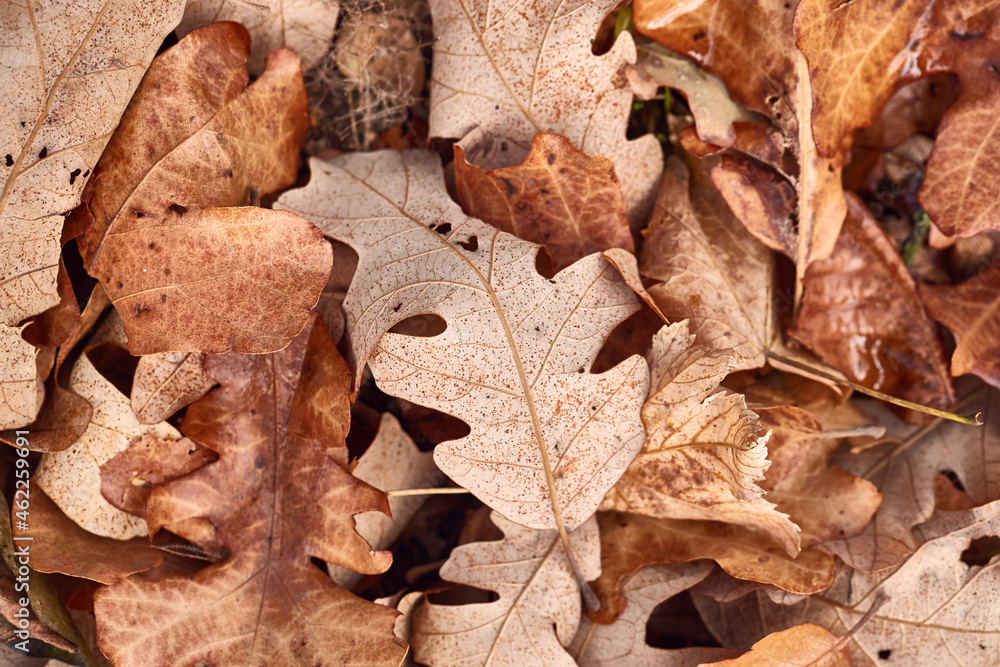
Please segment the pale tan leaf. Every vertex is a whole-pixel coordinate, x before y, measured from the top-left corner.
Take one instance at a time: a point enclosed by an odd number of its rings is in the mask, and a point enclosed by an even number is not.
[[[177,28],[178,37],[183,37],[193,30],[216,21],[234,21],[247,27],[252,39],[252,51],[246,67],[254,75],[259,75],[264,69],[264,59],[266,54],[281,47],[288,47],[302,60],[303,70],[309,70],[318,63],[328,50],[338,20],[339,4],[338,0],[256,0],[249,2],[238,0],[189,0],[185,9],[183,18]]]
[[[515,7],[498,6],[485,0],[433,0],[430,4],[435,29],[434,68],[431,89],[429,128],[430,136],[461,139],[477,128],[508,155],[488,163],[491,168],[520,163],[527,154],[535,133],[561,134],[583,152],[608,157],[615,165],[630,219],[634,225],[648,216],[662,167],[661,148],[652,135],[630,142],[624,136],[633,95],[624,70],[636,60],[636,50],[630,34],[621,34],[609,52],[597,57],[591,51],[591,41],[603,18],[618,4],[616,0],[587,0],[568,7],[558,0],[531,0]],[[463,144],[469,161],[487,167]]]
[[[723,606],[696,594],[694,600],[709,628],[727,645],[746,645],[763,635],[807,622],[817,624],[840,636],[857,624],[876,602],[884,601],[871,619],[856,630],[849,643],[855,667],[873,667],[887,664],[951,666],[990,665],[1000,650],[1000,617],[995,613],[1000,585],[1000,559],[994,557],[984,565],[967,565],[961,557],[973,540],[1000,535],[1000,501],[964,512],[942,512],[921,528],[921,547],[896,566],[868,575],[841,564],[831,588],[794,605],[775,604],[759,591]]]
[[[0,142],[0,324],[13,325],[58,303],[56,288],[63,214],[79,204],[82,191],[132,94],[161,43],[178,22],[184,5],[182,0],[137,4],[128,0],[58,0],[41,6],[34,3],[5,3],[0,9],[0,33],[3,37],[3,58],[0,64],[0,117],[4,118]]]
[[[699,647],[674,650],[666,650],[649,646],[646,642],[646,625],[650,615],[660,603],[704,579],[712,569],[710,561],[703,560],[679,565],[654,565],[644,568],[626,580],[623,586],[627,602],[624,613],[611,625],[593,623],[584,617],[569,650],[581,667],[613,666],[632,667],[688,667],[709,660],[721,659],[733,653],[729,649]]]
[[[383,413],[376,438],[359,460],[353,471],[355,477],[382,491],[434,488],[444,477],[434,464],[431,453],[422,453],[394,416],[389,413]],[[398,496],[389,498],[391,517],[381,512],[366,512],[355,517],[355,527],[358,534],[368,542],[374,550],[387,550],[401,533],[412,516],[424,504],[425,496]],[[361,579],[361,573],[330,563],[328,567],[331,578],[345,588],[350,589]]]
[[[456,547],[440,572],[444,579],[496,592],[500,599],[489,603],[454,606],[425,603],[414,611],[411,639],[417,661],[434,666],[481,665],[520,667],[576,664],[565,650],[575,635],[581,619],[581,600],[577,583],[555,530],[534,531],[510,522],[494,512],[491,518],[506,536],[500,542],[480,542]],[[595,579],[600,571],[600,548],[596,519],[591,518],[570,535],[577,563],[585,579]]]
[[[732,348],[739,358],[739,369],[760,367],[764,362],[764,352],[772,337],[770,298],[771,257],[767,248],[757,243],[733,215],[712,184],[706,170],[700,167],[689,179],[687,170],[678,158],[667,160],[663,183],[653,220],[645,233],[646,240],[639,258],[640,274],[661,282],[648,288],[663,314],[674,320],[687,318],[698,343],[720,349]]]
[[[24,327],[11,327],[0,323],[0,430],[18,428],[32,423],[43,403],[45,393],[42,379],[36,368],[37,349],[22,338],[21,333]]]
[[[437,445],[433,459],[444,472],[509,519],[532,528],[554,528],[558,524],[553,503],[559,504],[567,529],[585,522],[640,448],[643,436],[639,410],[649,385],[645,361],[635,355],[601,375],[588,372],[609,332],[637,308],[637,300],[616,269],[600,254],[588,255],[548,281],[533,266],[538,247],[464,215],[446,194],[437,156],[413,150],[345,155],[330,162],[312,161],[309,187],[284,194],[276,205],[302,214],[330,236],[350,244],[359,254],[358,274],[344,302],[357,379],[367,360],[380,387],[386,392],[464,419],[473,431],[469,436]],[[435,313],[448,323],[444,333],[430,338],[384,333],[407,317]]]
[[[802,624],[768,636],[753,645],[751,652],[740,657],[703,665],[700,667],[805,667],[851,667],[852,663],[849,650],[846,644],[838,645],[841,639],[822,627],[812,624]]]
[[[140,357],[134,377],[131,395],[131,406],[139,421],[146,424],[153,424],[164,420],[181,408],[200,398],[215,384],[202,367],[204,355],[200,353],[164,352]]]
[[[765,530],[781,542],[791,555],[799,551],[799,528],[785,515],[776,511],[773,504],[762,499],[761,481],[767,468],[767,434],[756,437],[760,425],[756,415],[747,409],[743,395],[717,391],[720,382],[736,363],[731,353],[697,345],[685,321],[661,329],[654,338],[648,360],[651,371],[650,397],[641,410],[648,437],[642,450],[601,504],[601,509],[612,509],[663,518],[700,519],[728,522]]]
[[[44,454],[32,480],[76,523],[91,533],[122,540],[149,534],[145,521],[114,508],[102,497],[100,466],[128,448],[131,439],[148,433],[158,438],[174,440],[181,438],[180,432],[166,422],[150,425],[141,424],[132,411],[128,398],[98,372],[85,352],[76,363],[70,377],[70,389],[89,401],[94,409],[91,424],[76,444],[62,452]]]

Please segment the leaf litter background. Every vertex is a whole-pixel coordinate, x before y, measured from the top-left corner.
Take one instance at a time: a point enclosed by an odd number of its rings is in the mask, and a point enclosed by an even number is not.
[[[998,207],[1000,2],[641,0],[474,2],[173,1],[138,5],[115,1],[6,4],[0,12],[4,125],[0,137],[0,436],[4,441],[0,633],[4,664],[225,665],[558,665],[990,665],[1000,663],[1000,621],[995,613],[1000,532]],[[29,656],[12,648],[18,609],[12,537],[31,537]],[[982,416],[984,427],[960,425],[851,394],[832,375],[927,406]],[[15,430],[30,431],[30,506],[24,499]]]

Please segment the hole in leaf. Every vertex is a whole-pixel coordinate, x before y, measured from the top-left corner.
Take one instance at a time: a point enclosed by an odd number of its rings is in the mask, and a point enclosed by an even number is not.
[[[1000,554],[1000,537],[996,536],[985,536],[972,541],[966,550],[962,552],[960,559],[962,562],[970,566],[984,566],[988,564],[991,559]]]
[[[445,235],[451,232],[452,228],[451,223],[443,223],[443,224],[432,227],[433,231],[441,235]]]
[[[889,649],[883,649],[878,652],[878,656],[880,660],[887,661],[890,657],[893,652]]]
[[[458,245],[462,246],[466,251],[475,252],[478,248],[478,238],[475,234],[466,241],[457,241]]]
[[[494,602],[499,600],[499,596],[496,592],[479,589],[470,586],[460,585],[442,592],[430,594],[427,597],[431,603],[440,605],[453,606],[472,604],[480,604]]]
[[[437,315],[436,314],[420,314],[409,317],[399,322],[390,329],[390,333],[420,337],[432,337],[440,335],[447,329],[447,325],[444,319]]]
[[[139,358],[131,355],[124,348],[112,343],[101,343],[86,351],[87,356],[97,371],[117,388],[121,392],[127,396],[131,396],[132,383]]]

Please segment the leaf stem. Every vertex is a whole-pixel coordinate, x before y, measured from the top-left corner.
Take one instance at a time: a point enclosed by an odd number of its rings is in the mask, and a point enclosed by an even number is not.
[[[854,390],[881,400],[885,402],[963,424],[981,426],[980,413],[976,413],[972,415],[961,415],[926,406],[893,396],[864,386],[821,369],[812,364],[807,364],[775,353],[767,349],[766,356],[799,369],[816,375],[832,382],[849,387]]]
[[[443,488],[406,489],[387,491],[386,493],[388,497],[422,496],[431,495],[442,495],[465,494],[471,493],[467,489],[459,487],[447,487]]]

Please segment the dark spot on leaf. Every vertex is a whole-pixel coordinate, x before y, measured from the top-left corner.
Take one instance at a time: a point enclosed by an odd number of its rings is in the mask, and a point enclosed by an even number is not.
[[[117,286],[120,290],[123,286],[123,283],[119,281],[117,284]]]
[[[501,142],[501,151],[505,152],[508,150],[508,146],[507,142]]]
[[[513,195],[516,193],[516,189],[513,185],[510,180],[505,178],[501,177],[501,179],[506,186],[508,195]]]
[[[23,121],[21,123],[20,121],[21,128],[26,127],[26,123]]]
[[[86,178],[89,176],[90,172],[89,168],[88,170],[87,170],[83,173],[83,177]]]
[[[217,140],[221,141],[224,137],[224,134],[220,132],[216,135]]]
[[[577,371],[578,374],[583,374],[585,371],[584,367],[581,366]]]
[[[555,156],[552,152],[547,155],[547,161],[550,166],[554,164],[555,160]]]
[[[828,164],[828,171],[832,173],[834,170],[833,166],[830,164]]]
[[[175,213],[180,216],[182,216],[188,211],[188,207],[173,203],[168,207],[168,211]]]
[[[962,40],[968,40],[981,38],[984,36],[982,32],[972,32],[968,33],[956,31],[952,31],[954,32],[949,33],[949,36],[955,39]]]
[[[560,168],[559,173],[561,174],[565,174],[567,173],[567,169],[565,168]]]
[[[262,469],[265,465],[266,461],[263,455],[259,454],[255,458],[254,465],[256,469]]]
[[[499,104],[495,105],[495,110],[499,110],[500,108]]]
[[[476,235],[472,235],[467,241],[457,241],[458,245],[462,246],[466,251],[475,252],[478,248],[478,239]]]
[[[195,119],[195,115],[194,117],[193,115],[189,117],[189,121],[193,121]]]
[[[160,303],[166,303],[167,301],[167,295],[165,294],[161,294],[160,297]]]
[[[39,153],[39,159],[43,159],[47,157],[47,147],[43,147]]]
[[[540,194],[544,195],[549,194],[549,190],[544,188],[542,188],[539,190]]]
[[[155,149],[152,147],[150,147],[148,153],[148,155],[151,159],[155,154]]]
[[[79,168],[74,170],[70,173],[70,185],[74,185],[76,178],[80,175],[81,171]]]
[[[597,406],[595,405],[591,405],[590,408],[592,411],[596,411],[597,410]]]
[[[171,270],[169,268],[165,268],[164,270],[164,274],[168,276],[171,274]]]
[[[5,158],[5,163],[7,167],[13,166],[14,162],[13,158],[11,154],[7,154]]]
[[[706,36],[706,32],[704,31],[700,31],[696,33],[695,33],[693,37],[694,40],[697,41],[702,39]]]
[[[402,305],[401,303],[393,307],[393,312],[397,312],[401,309]]]
[[[777,103],[779,99],[778,96],[770,96],[767,101],[769,105],[773,105]]]
[[[224,170],[222,175],[227,178],[231,178],[233,177],[233,173],[231,169],[228,169]]]
[[[889,649],[883,649],[878,652],[878,656],[880,660],[888,660],[893,652]]]
[[[452,226],[448,223],[444,223],[433,228],[434,231],[442,235],[447,234],[451,232]]]
[[[151,311],[151,309],[148,305],[144,306],[139,302],[137,302],[133,313],[137,318],[141,317],[143,312]]]
[[[150,249],[154,249],[155,247],[155,242],[151,242],[148,244],[148,248]]]
[[[251,415],[255,416],[257,414],[255,409],[251,409]]]

